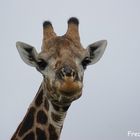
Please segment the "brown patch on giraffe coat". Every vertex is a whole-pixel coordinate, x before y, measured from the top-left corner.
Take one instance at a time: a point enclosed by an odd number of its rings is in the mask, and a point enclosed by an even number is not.
[[[52,119],[56,122],[62,121],[61,120],[61,115],[56,114],[52,112],[51,115]]]
[[[46,137],[45,131],[41,130],[40,128],[36,128],[36,130],[37,140],[47,140],[47,135]]]
[[[35,100],[35,103],[38,108],[42,103],[43,101],[43,89],[41,89],[41,90],[38,94]]]
[[[38,111],[37,116],[37,122],[41,124],[46,124],[48,122],[48,118],[43,110],[39,110],[41,111]]]
[[[57,105],[53,103],[52,102],[53,107],[56,111],[60,111],[60,107]]]
[[[30,133],[26,135],[23,139],[24,140],[35,140],[35,134],[32,132],[30,132]]]
[[[70,105],[69,105],[62,107],[62,110],[65,112],[69,109]]]
[[[48,130],[49,128],[49,140],[58,140],[58,136],[55,130],[55,127],[51,124],[50,123]]]
[[[24,120],[23,121],[21,125],[21,127],[18,134],[20,137],[26,132],[32,128],[33,126],[34,121],[35,109],[34,107],[31,107],[27,113],[27,115],[26,115]]]
[[[61,107],[53,103],[52,103],[54,110],[62,112],[66,112],[70,106],[71,105],[63,106]]]

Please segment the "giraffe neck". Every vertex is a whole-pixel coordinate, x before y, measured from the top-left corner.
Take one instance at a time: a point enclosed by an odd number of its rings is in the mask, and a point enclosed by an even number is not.
[[[18,127],[15,133],[11,139],[12,140],[59,140],[65,117],[68,109],[70,105],[62,107],[60,107],[54,104],[50,101],[48,100],[47,95],[43,87],[43,85],[42,83],[37,94],[35,98],[31,104],[23,120]]]

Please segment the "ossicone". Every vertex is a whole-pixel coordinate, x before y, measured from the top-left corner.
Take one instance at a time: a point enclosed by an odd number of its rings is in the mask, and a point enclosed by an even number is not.
[[[79,21],[76,17],[72,17],[68,20],[68,24],[74,23],[73,24],[79,25]]]
[[[80,43],[79,29],[78,24],[79,26],[79,20],[75,17],[71,17],[68,21],[68,27],[67,31],[65,35],[72,39],[74,42]]]
[[[44,21],[43,24],[43,39],[46,41],[50,39],[51,38],[55,37],[56,35],[56,33],[55,33],[51,22],[49,21]]]

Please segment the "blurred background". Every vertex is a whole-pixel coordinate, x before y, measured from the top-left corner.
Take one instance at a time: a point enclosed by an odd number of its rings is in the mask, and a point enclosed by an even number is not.
[[[96,64],[88,67],[85,73],[84,82],[83,96],[78,100],[73,103],[69,110],[66,118],[60,140],[132,140],[136,138],[128,136],[128,131],[140,132],[140,61],[140,0],[84,0],[42,0],[38,1],[30,0],[0,0],[0,63],[0,140],[9,140],[15,131],[17,127],[23,118],[39,87],[43,77],[33,68],[26,65],[20,58],[15,45],[16,41],[22,41],[35,46],[39,52],[41,48],[42,38],[42,22],[45,20],[50,20],[53,24],[55,30],[58,35],[63,35],[67,29],[67,20],[72,16],[78,17],[80,22],[79,30],[80,29],[81,42],[85,48],[90,44],[98,40],[104,39],[108,39],[108,45],[104,55],[100,61]]]

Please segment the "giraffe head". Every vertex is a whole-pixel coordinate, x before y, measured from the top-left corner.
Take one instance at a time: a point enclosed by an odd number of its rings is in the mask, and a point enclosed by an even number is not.
[[[81,46],[80,39],[78,29],[79,22],[77,18],[70,18],[68,21],[68,28],[66,33],[62,36],[57,36],[54,30],[52,25],[50,21],[45,21],[43,24],[43,39],[42,48],[40,53],[37,52],[35,48],[25,43],[21,42],[17,42],[16,45],[21,57],[25,63],[36,68],[43,76],[44,78],[45,90],[47,91],[47,95],[50,100],[54,103],[60,105],[66,105],[77,99],[81,96],[82,92],[83,82],[83,78],[84,72],[87,66],[95,63],[100,59],[103,54],[107,44],[107,41],[105,40],[98,41],[94,43],[89,45],[86,49]]]

